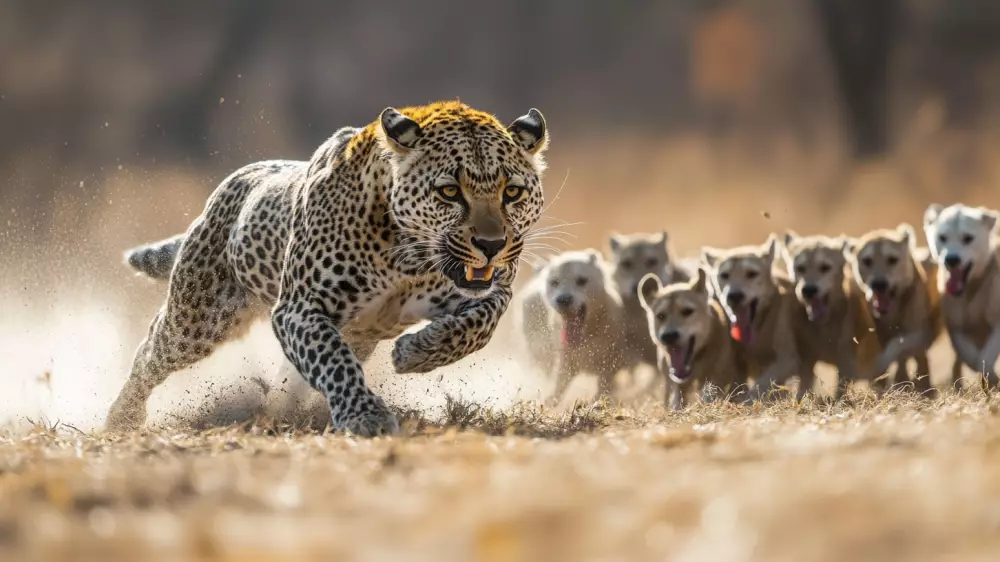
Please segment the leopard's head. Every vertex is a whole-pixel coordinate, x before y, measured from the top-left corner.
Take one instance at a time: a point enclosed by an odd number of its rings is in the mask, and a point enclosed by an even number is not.
[[[542,158],[548,139],[544,117],[535,108],[505,127],[494,117],[457,102],[444,102],[421,107],[383,110],[378,122],[379,139],[390,162],[393,176],[390,192],[390,214],[402,233],[396,249],[418,263],[420,270],[436,270],[452,281],[460,293],[470,297],[484,297],[498,284],[512,284],[526,235],[540,217],[544,202],[541,178],[545,165]]]

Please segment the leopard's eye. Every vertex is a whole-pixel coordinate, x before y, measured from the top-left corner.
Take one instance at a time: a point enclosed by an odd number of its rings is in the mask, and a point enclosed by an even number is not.
[[[525,189],[521,186],[515,185],[508,185],[504,190],[504,199],[508,202],[512,202],[518,200],[522,195]]]
[[[458,200],[460,195],[460,191],[458,187],[453,185],[448,185],[444,186],[437,187],[437,191],[441,197],[447,200],[452,201]]]

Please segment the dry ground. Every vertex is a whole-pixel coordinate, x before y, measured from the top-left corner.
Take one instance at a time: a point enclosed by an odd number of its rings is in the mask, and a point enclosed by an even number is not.
[[[704,405],[669,414],[652,405],[636,410],[582,404],[556,413],[525,406],[501,414],[454,402],[440,425],[406,414],[403,436],[370,440],[283,427],[266,421],[198,432],[166,429],[124,436],[85,434],[68,427],[42,428],[0,439],[0,555],[9,560],[659,560],[697,561],[998,560],[1000,549],[1000,399],[979,394],[949,395],[935,403],[903,393],[876,400],[856,396],[853,404],[794,406],[786,402],[763,406]]]

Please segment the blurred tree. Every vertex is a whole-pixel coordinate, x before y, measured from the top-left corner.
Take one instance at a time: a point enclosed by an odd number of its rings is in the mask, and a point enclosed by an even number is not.
[[[276,4],[276,0],[231,0],[219,47],[201,80],[189,83],[187,88],[156,106],[150,113],[151,126],[160,129],[165,148],[194,160],[204,160],[209,156],[208,137],[211,113],[217,105],[226,83],[236,76],[238,67],[245,56],[257,52],[256,46],[264,35]]]
[[[831,57],[835,77],[846,113],[847,127],[852,143],[852,154],[857,161],[883,156],[887,151],[889,142],[888,97],[888,80],[890,56],[896,36],[900,14],[899,0],[814,0],[823,36]]]

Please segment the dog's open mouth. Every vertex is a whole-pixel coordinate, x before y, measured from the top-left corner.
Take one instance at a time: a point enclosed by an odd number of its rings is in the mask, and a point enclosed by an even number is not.
[[[826,319],[829,311],[828,300],[828,295],[824,295],[805,300],[804,302],[808,319],[813,322],[820,322]]]
[[[460,263],[458,263],[444,270],[445,275],[449,277],[457,287],[464,289],[476,291],[488,289],[492,285],[496,269],[493,265],[489,265],[479,268]]]
[[[753,342],[754,338],[754,331],[753,324],[757,313],[758,299],[754,299],[747,304],[738,306],[732,310],[729,316],[731,324],[730,333],[733,340],[749,344]]]
[[[970,262],[963,267],[958,267],[947,269],[946,291],[949,295],[960,296],[965,290],[972,268],[972,262]]]
[[[895,289],[887,289],[880,291],[872,291],[870,298],[870,303],[874,314],[876,318],[882,317],[888,313],[895,298]]]
[[[585,305],[581,305],[578,309],[561,314],[563,326],[560,335],[560,340],[563,345],[573,349],[583,344],[584,338],[584,331],[587,309]]]
[[[690,336],[686,342],[680,342],[676,344],[666,346],[666,350],[670,361],[669,374],[670,378],[675,382],[679,384],[683,384],[691,378],[695,339],[694,336]]]

